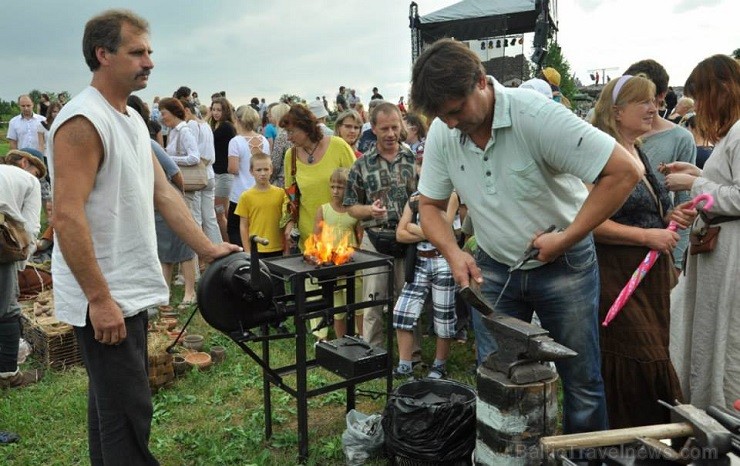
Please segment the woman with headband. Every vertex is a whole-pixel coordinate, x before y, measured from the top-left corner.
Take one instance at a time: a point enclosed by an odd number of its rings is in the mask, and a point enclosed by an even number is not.
[[[602,320],[612,303],[650,249],[662,252],[655,265],[636,290],[621,312],[608,327],[602,327],[600,334],[602,366],[610,428],[621,428],[670,422],[670,412],[656,401],[661,400],[671,403],[682,398],[678,379],[669,357],[668,346],[670,291],[676,280],[671,252],[679,240],[678,233],[666,229],[670,220],[675,220],[683,229],[690,225],[696,212],[679,206],[674,210],[668,191],[657,180],[646,157],[640,149],[639,136],[649,131],[656,113],[655,84],[643,77],[626,75],[607,83],[595,107],[593,125],[611,135],[633,155],[635,163],[643,167],[645,174],[620,209],[594,231],[601,280],[600,315]]]

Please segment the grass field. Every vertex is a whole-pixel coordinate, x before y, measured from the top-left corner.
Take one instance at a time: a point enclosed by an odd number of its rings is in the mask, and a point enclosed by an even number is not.
[[[273,417],[273,437],[265,442],[261,368],[227,337],[211,329],[198,314],[189,327],[189,332],[205,335],[206,349],[214,345],[226,346],[227,360],[205,372],[193,371],[176,380],[172,387],[161,390],[153,396],[154,412],[151,440],[151,449],[163,465],[297,465],[296,401],[280,389],[272,387]],[[86,376],[82,367],[73,367],[62,371],[50,370],[39,384],[21,389],[10,389],[0,393],[0,430],[10,430],[22,436],[20,443],[0,447],[0,464],[22,466],[35,464],[54,465],[88,465],[86,431]],[[346,393],[341,389],[309,400],[309,465],[344,465],[340,436],[345,428]],[[474,385],[473,367],[474,355],[471,343],[454,345],[449,364],[451,378]],[[294,339],[271,342],[272,367],[295,363]],[[315,388],[338,380],[334,375],[322,369],[309,371],[308,388]],[[360,396],[357,400],[357,410],[366,413],[382,412],[385,399],[376,400]],[[358,389],[385,391],[385,383],[383,379],[361,384]],[[425,360],[432,362],[434,339],[423,338]],[[39,367],[39,362],[31,358],[23,367]],[[286,382],[295,388],[295,377],[288,376]],[[312,358],[313,350],[309,337],[308,354]],[[184,322],[188,315],[181,313],[180,323]],[[259,350],[258,344],[251,344],[253,349]],[[382,459],[372,464],[386,464]]]
[[[7,153],[10,148],[10,146],[6,138],[7,132],[7,127],[0,127],[0,155],[3,155]]]

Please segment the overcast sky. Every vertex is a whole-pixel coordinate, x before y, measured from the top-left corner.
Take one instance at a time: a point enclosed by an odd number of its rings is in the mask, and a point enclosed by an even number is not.
[[[129,0],[123,1],[95,0],[14,0],[3,2],[3,25],[0,29],[0,99],[13,100],[32,89],[77,92],[89,83],[91,77],[81,55],[81,39],[85,21],[106,8],[123,7],[132,9],[150,21],[155,66],[147,88],[139,93],[148,102],[155,95],[169,95],[182,84],[197,90],[204,102],[216,91],[224,90],[235,105],[246,103],[252,96],[265,97],[269,102],[288,92],[309,99],[325,94],[332,102],[339,84],[355,88],[365,103],[376,85],[387,99],[395,101],[407,92],[410,73],[410,31],[408,27],[409,0],[217,0],[211,1]],[[559,41],[573,71],[586,84],[590,69],[617,68],[606,72],[613,76],[621,73],[631,62],[653,57],[668,69],[671,85],[682,85],[696,62],[716,53],[729,53],[740,46],[737,0],[558,0]],[[416,0],[421,16],[453,4],[456,0]]]

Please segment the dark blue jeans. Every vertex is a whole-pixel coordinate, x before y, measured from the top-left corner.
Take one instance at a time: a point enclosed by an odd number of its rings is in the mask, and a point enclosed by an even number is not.
[[[608,429],[608,424],[603,381],[601,375],[601,365],[598,326],[598,309],[600,286],[598,268],[593,241],[590,235],[553,262],[529,271],[515,271],[497,306],[496,311],[530,322],[534,310],[538,314],[543,326],[557,342],[577,352],[578,356],[555,363],[564,387],[563,426],[564,434]],[[495,303],[508,277],[508,266],[495,261],[480,248],[475,257],[484,277],[482,292],[491,303]],[[479,364],[489,354],[496,350],[496,342],[481,322],[482,316],[479,312],[472,312]]]
[[[148,315],[145,311],[125,320],[127,337],[120,345],[106,345],[94,340],[94,330],[88,316],[84,327],[75,327],[76,337],[89,378],[88,399],[88,431],[90,458],[92,466],[119,466],[142,465],[153,466],[159,464],[150,451],[148,446],[153,410],[148,377],[147,333]]]

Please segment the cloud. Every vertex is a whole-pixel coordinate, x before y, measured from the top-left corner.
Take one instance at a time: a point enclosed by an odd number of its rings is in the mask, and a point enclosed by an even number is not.
[[[678,4],[673,7],[673,12],[677,14],[681,14],[704,7],[711,7],[719,5],[724,2],[722,0],[681,0]]]
[[[597,9],[601,4],[605,3],[605,0],[575,0],[575,3],[582,9],[586,12],[591,12]]]

